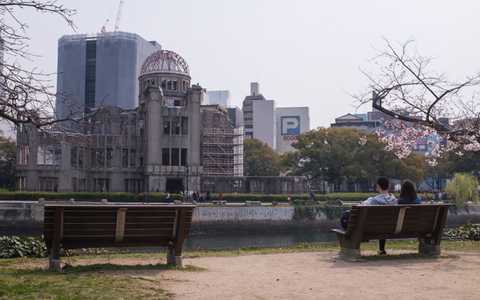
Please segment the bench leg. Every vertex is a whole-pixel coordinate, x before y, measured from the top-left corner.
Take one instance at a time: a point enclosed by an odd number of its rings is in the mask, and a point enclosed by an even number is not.
[[[354,243],[350,240],[345,238],[343,235],[337,234],[337,238],[338,238],[340,244],[340,248],[339,257],[346,260],[355,260],[361,257],[360,246],[360,244],[356,244]]]
[[[440,242],[436,242],[436,241],[432,239],[428,239],[420,238],[419,241],[419,254],[424,256],[435,257],[439,256],[441,253]]]
[[[171,245],[168,247],[167,254],[167,264],[182,268],[183,266],[183,262],[181,252],[175,250],[175,246]]]
[[[56,246],[49,248],[49,271],[57,272],[61,272],[62,270],[61,261],[59,253],[60,251],[59,247],[54,247]]]

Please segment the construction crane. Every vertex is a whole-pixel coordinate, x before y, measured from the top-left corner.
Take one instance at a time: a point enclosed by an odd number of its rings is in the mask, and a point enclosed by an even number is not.
[[[114,29],[115,32],[119,30],[120,21],[121,21],[123,5],[124,5],[124,1],[122,0],[119,3],[116,19]]]

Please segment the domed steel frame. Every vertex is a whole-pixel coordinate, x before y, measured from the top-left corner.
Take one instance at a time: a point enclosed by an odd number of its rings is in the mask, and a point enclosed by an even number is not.
[[[168,73],[179,74],[183,75],[190,76],[189,67],[187,63],[180,55],[175,52],[168,50],[159,50],[150,55],[145,61],[142,66],[140,75],[152,74],[157,73]]]

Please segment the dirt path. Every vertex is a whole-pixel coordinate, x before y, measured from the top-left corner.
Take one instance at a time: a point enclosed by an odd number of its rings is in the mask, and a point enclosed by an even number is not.
[[[451,253],[447,256],[437,260],[423,259],[380,259],[357,262],[337,261],[335,253],[323,252],[242,256],[238,257],[214,257],[186,259],[185,263],[207,269],[205,271],[191,272],[165,271],[155,275],[150,279],[159,280],[164,288],[175,295],[175,299],[226,299],[230,300],[249,299],[394,299],[480,299],[479,273],[480,269],[480,255],[476,253]]]

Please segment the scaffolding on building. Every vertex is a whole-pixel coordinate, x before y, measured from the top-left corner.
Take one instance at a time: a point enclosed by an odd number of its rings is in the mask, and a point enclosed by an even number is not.
[[[207,111],[204,111],[201,149],[203,172],[204,176],[243,176],[243,127],[235,127],[229,122],[228,117],[224,111],[218,108]]]

